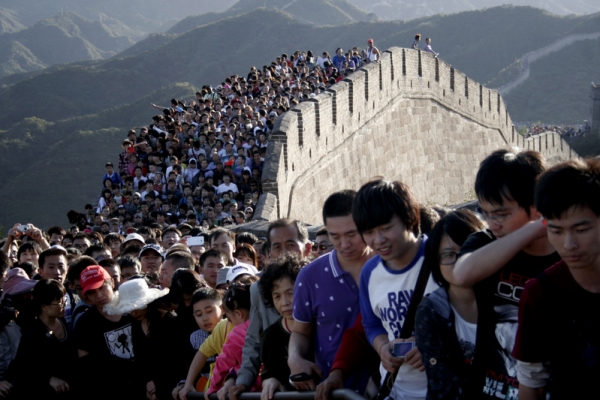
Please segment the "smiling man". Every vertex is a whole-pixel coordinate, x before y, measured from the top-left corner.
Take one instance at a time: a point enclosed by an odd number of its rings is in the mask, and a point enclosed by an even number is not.
[[[304,373],[310,376],[317,374],[323,378],[327,378],[344,332],[348,327],[352,326],[359,312],[359,283],[361,270],[367,261],[374,255],[372,251],[363,241],[352,218],[352,205],[357,192],[350,190],[345,190],[331,195],[325,202],[323,208],[323,219],[330,241],[335,249],[327,255],[319,258],[301,270],[295,282],[294,295],[294,325],[290,339],[288,364],[292,375]],[[315,383],[311,380],[295,383],[297,390],[315,390]],[[353,379],[359,388],[361,382]],[[311,347],[315,354],[308,354]],[[308,360],[315,358],[315,363]]]
[[[535,277],[561,259],[552,247],[546,236],[546,229],[534,204],[534,190],[536,179],[546,168],[541,154],[533,151],[516,153],[506,150],[497,150],[482,162],[476,178],[475,187],[482,218],[487,221],[489,230],[476,233],[470,236],[464,244],[454,269],[454,277],[459,286],[474,287],[478,309],[478,325],[475,358],[475,381],[481,388],[482,398],[517,397],[518,387],[516,360],[511,356],[517,330],[519,301],[526,282]]]
[[[419,351],[414,346],[403,358],[392,355],[393,344],[399,342],[414,342],[414,318],[409,318],[409,312],[416,312],[416,307],[421,299],[413,293],[429,294],[438,288],[427,269],[423,269],[424,253],[427,237],[414,235],[418,229],[420,220],[419,206],[409,187],[398,181],[392,182],[377,180],[363,185],[357,194],[353,207],[353,219],[363,240],[377,254],[362,267],[360,279],[360,306],[366,335],[369,342],[378,353],[381,360],[381,388],[391,383],[389,397],[393,399],[425,399],[427,392],[427,380]]]
[[[562,257],[561,261],[527,283],[521,298],[518,333],[513,354],[518,360],[519,369],[518,378],[520,383],[519,400],[545,399],[551,376],[552,380],[550,399],[588,398],[595,392],[600,371],[600,319],[597,312],[600,306],[600,161],[596,159],[570,161],[554,166],[541,176],[536,186],[535,204],[546,220],[548,241]]]

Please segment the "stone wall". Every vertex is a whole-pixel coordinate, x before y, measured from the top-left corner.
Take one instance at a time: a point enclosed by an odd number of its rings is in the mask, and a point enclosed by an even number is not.
[[[541,151],[551,163],[577,156],[558,134],[549,133],[525,140],[516,132],[501,98],[496,91],[484,87],[430,54],[412,49],[393,48],[384,52],[379,63],[369,64],[315,98],[300,104],[278,118],[272,136],[273,141],[268,149],[262,179],[263,190],[274,195],[270,218],[293,217],[310,224],[322,224],[320,215],[323,202],[334,191],[351,188],[356,189],[374,176],[382,176],[391,180],[400,179],[409,185],[423,203],[456,204],[473,198],[474,180],[480,161],[494,149],[516,147]]]

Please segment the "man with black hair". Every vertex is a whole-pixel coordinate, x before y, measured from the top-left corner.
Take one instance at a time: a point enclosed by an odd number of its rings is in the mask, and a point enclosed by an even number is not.
[[[111,259],[112,257],[111,249],[104,243],[99,244],[95,244],[90,246],[84,253],[84,255],[89,256],[99,262],[104,259]]]
[[[513,354],[518,361],[519,399],[523,400],[548,398],[553,399],[579,399],[595,397],[598,377],[600,373],[600,319],[597,313],[600,306],[600,162],[596,159],[566,161],[551,168],[538,179],[535,191],[535,206],[545,219],[548,241],[563,259],[544,271],[541,275],[527,282],[521,296],[519,315],[519,325]]]
[[[171,278],[177,269],[186,269],[193,270],[195,266],[195,260],[191,253],[184,251],[172,251],[174,252],[168,253],[162,265],[159,277],[159,279],[162,288],[169,288],[171,285]]]
[[[409,187],[400,181],[391,182],[378,180],[363,185],[357,194],[353,207],[353,218],[359,233],[366,244],[375,252],[376,256],[367,262],[361,271],[360,284],[360,306],[366,335],[369,342],[378,353],[382,363],[380,370],[382,376],[381,387],[389,388],[389,397],[396,399],[425,399],[427,392],[427,381],[419,351],[414,345],[414,314],[422,296],[430,293],[438,287],[428,270],[423,266],[426,236],[416,236],[414,232],[420,221],[419,206]],[[394,356],[392,352],[395,343],[412,342],[413,348],[402,357]]]
[[[66,234],[66,232],[62,227],[58,226],[53,226],[47,230],[47,234],[49,235],[49,239],[50,245],[62,245],[62,241],[64,237]]]
[[[315,238],[315,242],[313,246],[313,250],[316,254],[318,258],[319,257],[325,254],[329,253],[334,250],[334,246],[330,242],[327,230],[328,228],[324,227],[317,231]]]
[[[76,248],[83,253],[84,252],[90,247],[91,243],[91,241],[89,237],[84,233],[80,232],[75,235],[73,239],[73,242],[72,246]]]
[[[542,154],[532,151],[516,153],[508,150],[496,150],[482,162],[476,177],[475,189],[482,218],[487,221],[489,230],[474,233],[464,243],[454,269],[454,277],[457,285],[474,288],[478,310],[476,348],[473,366],[475,384],[480,384],[483,398],[495,398],[501,396],[517,396],[518,388],[516,360],[511,355],[517,331],[519,301],[526,282],[542,273],[546,269],[559,261],[560,257],[548,241],[546,229],[534,204],[534,190],[536,179],[546,169]]]
[[[323,208],[323,220],[330,240],[334,249],[329,255],[318,258],[300,272],[295,283],[294,294],[294,325],[290,339],[288,364],[292,375],[304,373],[310,376],[318,375],[323,378],[327,378],[344,332],[348,327],[352,326],[359,313],[359,282],[361,271],[366,262],[375,254],[363,241],[352,218],[352,205],[357,192],[350,190],[333,193],[325,202]],[[297,390],[314,390],[315,385],[312,378],[306,381],[295,383]],[[349,381],[350,387],[363,391],[366,379],[362,381],[354,377]],[[308,360],[314,358],[308,351],[312,347],[315,351],[314,355],[315,363]]]
[[[63,284],[66,278],[68,266],[67,259],[67,251],[61,246],[54,246],[44,250],[40,255],[39,260],[39,268],[38,273],[42,279],[53,279]],[[75,299],[71,290],[67,290],[64,298],[65,304],[65,313],[64,317],[67,323],[70,324],[75,304]]]

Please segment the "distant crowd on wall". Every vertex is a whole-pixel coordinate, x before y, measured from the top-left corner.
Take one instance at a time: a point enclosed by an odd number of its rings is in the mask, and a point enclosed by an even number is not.
[[[533,125],[527,128],[526,137],[531,137],[546,132],[554,132],[558,133],[566,139],[585,136],[590,133],[591,128],[587,122],[583,125],[576,126],[572,125],[561,126],[557,125]]]
[[[549,168],[539,152],[499,149],[484,157],[475,179],[476,211],[425,206],[404,182],[373,179],[356,190],[350,188],[329,194],[322,207],[323,226],[312,243],[303,222],[287,218],[271,221],[263,238],[243,230],[247,215],[234,213],[238,206],[251,214],[260,193],[260,177],[274,117],[294,103],[333,83],[316,73],[317,82],[303,93],[304,77],[283,72],[307,67],[299,56],[284,56],[260,73],[253,69],[248,78],[230,77],[215,92],[207,85],[191,103],[175,101],[148,126],[130,132],[117,166],[107,163],[102,197],[87,213],[70,212],[71,229],[56,226],[43,230],[31,224],[16,223],[0,243],[0,399],[175,399],[199,399],[214,394],[220,400],[239,400],[243,392],[257,392],[265,400],[282,391],[313,391],[314,400],[330,400],[333,390],[346,388],[370,399],[584,399],[594,392],[600,371],[600,171],[600,159],[566,161]],[[377,58],[371,45],[365,55]],[[312,69],[334,71],[332,65]],[[232,225],[241,225],[235,234]]]
[[[206,84],[194,99],[187,101],[172,99],[168,106],[150,105],[160,111],[147,126],[131,129],[123,143],[118,165],[107,163],[100,197],[97,205],[87,204],[83,213],[72,212],[69,219],[82,231],[89,229],[105,234],[109,232],[127,233],[156,222],[162,227],[186,223],[192,227],[198,226],[209,230],[219,226],[239,225],[251,220],[259,197],[262,192],[261,177],[267,148],[275,119],[295,105],[314,97],[367,63],[378,61],[381,54],[370,38],[364,51],[356,47],[347,51],[339,47],[332,58],[327,51],[317,56],[311,51],[295,51],[292,55],[284,54],[260,68],[252,67],[246,77],[236,75],[228,76],[216,89]]]

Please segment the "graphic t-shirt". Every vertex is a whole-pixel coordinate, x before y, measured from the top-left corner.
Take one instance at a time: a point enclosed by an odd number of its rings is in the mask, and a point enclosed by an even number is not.
[[[140,371],[134,366],[134,358],[135,354],[133,346],[132,331],[133,318],[128,315],[123,315],[119,321],[113,322],[102,316],[96,307],[91,307],[79,319],[75,328],[75,335],[76,347],[89,353],[89,355],[79,359],[85,366],[86,374],[81,377],[81,387],[94,387],[93,391],[86,393],[86,399],[93,400],[97,399],[116,398],[114,393],[120,393],[121,398],[137,398],[145,392],[145,385],[147,381],[142,381]],[[94,385],[98,376],[102,376],[109,370],[111,375],[119,378],[107,380],[101,385]]]
[[[424,251],[427,238],[424,235],[418,253],[409,265],[401,270],[392,270],[387,267],[381,257],[377,256],[368,261],[361,272],[360,285],[360,304],[364,326],[368,341],[372,345],[375,338],[384,333],[390,341],[399,338],[408,310],[424,259]],[[413,368],[409,363],[404,363],[400,368],[389,397],[393,399],[425,399],[427,391],[427,378],[425,373]],[[439,287],[430,276],[424,292],[424,296],[434,291]],[[381,366],[380,371],[382,377],[386,377],[386,372]]]
[[[109,356],[125,360],[134,360],[134,351],[132,343],[132,326],[133,318],[127,315],[123,315],[119,321],[115,322],[108,320],[100,314],[96,307],[92,307],[82,315],[76,327],[75,334],[76,338],[77,348],[94,355],[105,356]]]
[[[481,381],[483,398],[504,399],[518,399],[517,362],[512,353],[517,333],[519,302],[525,285],[527,281],[536,277],[561,259],[556,252],[546,256],[533,256],[521,251],[514,257],[498,272],[475,285],[474,289],[477,301],[478,311],[478,322],[476,354],[474,365],[477,376]],[[492,242],[496,239],[490,231],[482,231],[471,234],[462,247],[459,257],[472,252]]]
[[[460,316],[455,308],[451,306],[455,317],[455,331],[464,356],[465,362],[468,366],[472,364],[475,353],[476,334],[477,330],[477,324],[471,323],[465,320]]]

